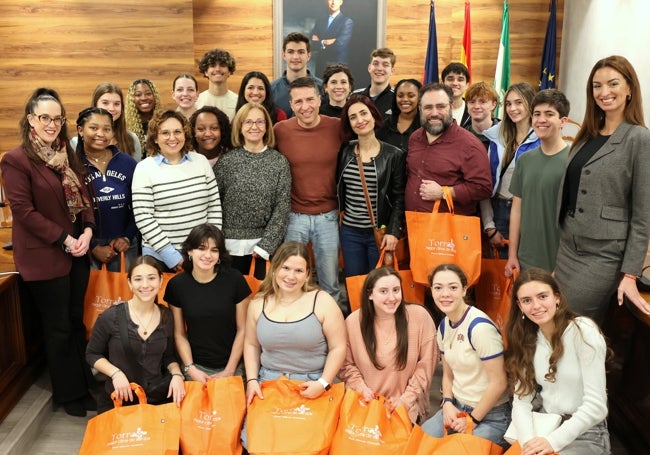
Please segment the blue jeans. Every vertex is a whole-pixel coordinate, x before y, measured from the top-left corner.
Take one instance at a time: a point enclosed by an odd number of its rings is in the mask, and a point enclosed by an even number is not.
[[[490,411],[474,429],[472,434],[491,441],[505,448],[509,445],[503,438],[504,435],[511,421],[511,406],[509,402],[493,407]],[[422,424],[423,431],[434,437],[440,438],[444,436],[444,430],[443,411],[441,408],[437,413]],[[463,404],[454,398],[454,405],[462,412],[471,413],[473,407]],[[450,435],[454,430],[449,430]]]
[[[341,294],[338,278],[338,250],[339,246],[338,227],[339,219],[337,209],[332,211],[316,215],[311,215],[291,212],[284,241],[298,241],[306,244],[311,241],[315,262],[315,268],[318,278],[319,286],[331,295],[338,304]]]
[[[284,375],[287,379],[305,381],[314,381],[319,379],[322,375],[322,371],[306,373],[285,373],[280,371],[268,369],[260,365],[258,376],[260,384],[265,381],[278,379],[279,377]],[[241,436],[242,446],[246,449],[248,449],[247,424],[247,416],[242,429]]]
[[[493,219],[497,230],[505,239],[509,239],[509,231],[510,215],[512,203],[512,200],[503,199],[496,196],[491,199],[493,210]],[[501,259],[508,259],[508,249],[506,245],[505,247],[499,249],[499,255]]]
[[[572,442],[559,452],[563,455],[609,455],[611,452],[610,439],[606,419],[590,428],[580,435]]]
[[[379,255],[372,228],[364,229],[342,225],[340,229],[340,241],[344,264],[344,273],[346,277],[361,275],[365,275],[375,268]]]

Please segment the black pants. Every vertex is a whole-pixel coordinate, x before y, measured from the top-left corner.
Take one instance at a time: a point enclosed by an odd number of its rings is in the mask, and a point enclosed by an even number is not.
[[[89,278],[89,262],[87,257],[73,259],[73,264],[69,275],[49,280],[24,282],[28,294],[39,314],[41,320],[47,363],[51,378],[54,402],[63,403],[82,398],[88,393],[89,386],[92,382],[92,374],[85,360],[86,330],[83,321],[84,298]]]
[[[243,275],[248,275],[253,257],[252,255],[240,256],[235,256],[231,256],[232,260],[232,268],[239,270]],[[256,261],[255,268],[255,277],[259,280],[263,280],[266,275],[266,262],[262,257],[258,257],[254,260]]]

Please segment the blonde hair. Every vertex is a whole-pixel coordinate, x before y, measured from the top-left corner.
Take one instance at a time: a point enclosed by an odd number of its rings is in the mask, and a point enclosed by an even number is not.
[[[271,147],[275,146],[275,138],[272,120],[267,110],[262,104],[249,102],[243,105],[237,112],[232,122],[231,143],[236,147],[240,147],[244,145],[244,140],[241,132],[243,123],[248,115],[253,109],[257,109],[261,111],[266,122],[266,129],[263,137],[263,141],[266,146]]]
[[[124,111],[127,129],[132,132],[137,136],[143,150],[145,149],[146,143],[146,138],[142,124],[142,121],[140,113],[135,104],[134,96],[135,94],[135,87],[140,84],[146,84],[152,92],[154,99],[154,108],[152,118],[160,114],[162,110],[162,103],[157,89],[153,82],[147,79],[138,79],[133,82],[128,89]]]

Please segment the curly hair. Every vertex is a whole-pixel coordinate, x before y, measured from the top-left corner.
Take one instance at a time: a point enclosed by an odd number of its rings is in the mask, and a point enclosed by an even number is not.
[[[135,94],[136,86],[140,84],[146,84],[152,92],[154,99],[154,104],[153,117],[160,114],[162,110],[162,102],[158,91],[153,82],[147,79],[137,79],[130,86],[127,93],[126,102],[124,111],[127,129],[135,134],[136,134],[144,151],[146,144],[146,137],[143,126],[141,115],[135,104]]]
[[[231,74],[235,73],[236,65],[235,60],[229,52],[221,49],[215,48],[205,53],[199,62],[199,70],[206,78],[205,74],[208,69],[218,63],[227,67]]]
[[[91,105],[102,108],[98,104],[100,98],[106,94],[116,94],[119,96],[121,104],[121,113],[117,120],[113,121],[114,136],[119,150],[131,156],[133,156],[135,152],[135,146],[133,137],[129,133],[126,126],[126,122],[124,113],[125,107],[124,99],[122,91],[118,85],[108,82],[104,82],[97,85],[92,96]]]
[[[192,114],[189,120],[190,126],[192,133],[192,146],[195,151],[201,153],[199,149],[200,149],[195,133],[197,120],[200,114],[213,114],[217,120],[220,131],[221,139],[216,148],[216,156],[218,157],[232,149],[231,134],[231,127],[229,118],[225,113],[216,107],[212,106],[203,106]]]
[[[154,156],[160,153],[161,149],[157,142],[157,138],[161,124],[170,119],[176,119],[181,123],[184,136],[184,144],[181,150],[181,155],[185,155],[192,147],[191,140],[192,135],[188,121],[182,113],[172,110],[168,110],[155,115],[149,123],[149,129],[146,144],[146,149],[148,156]]]
[[[526,396],[535,392],[537,386],[533,361],[537,345],[538,332],[539,328],[537,324],[527,318],[519,307],[518,292],[522,285],[532,282],[538,282],[548,285],[553,293],[559,300],[553,319],[554,331],[550,341],[552,351],[549,360],[548,370],[545,374],[545,379],[550,382],[554,382],[556,376],[558,363],[564,352],[562,337],[568,325],[573,322],[578,315],[569,309],[566,299],[560,291],[557,283],[549,271],[538,268],[532,268],[521,272],[514,285],[512,292],[510,313],[506,327],[506,340],[517,340],[509,343],[505,356],[505,367],[511,391],[521,396]]]

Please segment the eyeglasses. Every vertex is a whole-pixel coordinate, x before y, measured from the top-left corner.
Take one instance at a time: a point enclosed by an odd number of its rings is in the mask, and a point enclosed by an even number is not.
[[[445,104],[439,103],[441,104],[431,104],[423,105],[421,108],[422,111],[433,111],[434,109],[438,111],[445,111],[451,108],[451,104]]]
[[[43,114],[39,115],[34,114],[39,121],[42,125],[47,126],[52,122],[57,126],[61,126],[65,124],[66,118],[62,116],[51,117],[47,114]]]
[[[243,122],[243,126],[250,129],[254,125],[261,129],[261,128],[265,127],[266,123],[266,121],[262,119],[255,120],[255,121],[249,119],[244,121]]]
[[[167,131],[169,130],[164,130],[159,132],[159,136],[163,137],[165,139],[169,139],[172,135],[176,137],[180,136],[184,136],[184,132],[181,130]]]

